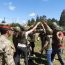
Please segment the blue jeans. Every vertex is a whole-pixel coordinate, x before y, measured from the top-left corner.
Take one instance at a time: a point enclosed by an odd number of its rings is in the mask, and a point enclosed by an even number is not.
[[[53,62],[52,64],[51,60],[52,48],[51,48],[47,50],[46,49],[46,53],[48,65],[53,65]]]
[[[58,55],[58,60],[60,61],[61,65],[65,65],[64,59],[62,58],[63,50],[64,49],[53,49],[52,56],[51,61],[52,59],[52,63],[56,54]]]

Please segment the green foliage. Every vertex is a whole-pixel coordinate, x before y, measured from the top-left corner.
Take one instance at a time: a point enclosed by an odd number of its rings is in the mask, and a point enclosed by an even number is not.
[[[37,22],[47,20],[45,15],[42,16],[38,16],[37,14],[36,21]]]
[[[27,25],[31,26],[29,25],[31,25],[31,21],[29,19]]]
[[[35,24],[35,22],[36,22],[34,18],[30,19],[32,20],[28,20],[28,24],[27,25],[29,26],[33,24]]]
[[[58,24],[58,22],[55,18],[49,19],[51,18],[47,19],[47,17],[45,15],[41,16],[39,16],[37,15],[36,19],[32,18],[31,20],[28,20],[28,24],[26,25],[30,25],[29,26],[35,23],[39,22],[48,21],[48,24],[51,25],[52,25],[53,22],[57,22]]]
[[[37,14],[36,21],[37,22],[41,21],[40,20],[40,18]]]
[[[61,14],[59,23],[61,26],[65,26],[65,10],[63,10]]]
[[[40,21],[42,22],[47,20],[45,15],[41,16],[40,17]]]
[[[13,24],[9,24],[13,27],[19,26],[21,29],[22,30],[24,30],[24,26],[23,26],[18,23],[11,23]]]
[[[34,24],[36,22],[34,18],[31,19],[31,24]]]
[[[13,23],[11,24],[13,27],[18,26],[22,26],[18,23]]]

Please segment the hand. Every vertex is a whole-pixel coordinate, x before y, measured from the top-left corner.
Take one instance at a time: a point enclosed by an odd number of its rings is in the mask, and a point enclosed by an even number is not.
[[[44,23],[40,22],[41,25],[44,25],[42,24]]]
[[[40,52],[42,54],[44,49],[41,49]]]
[[[43,21],[42,24],[46,24],[46,21]]]
[[[37,25],[38,25],[42,22],[38,22]]]

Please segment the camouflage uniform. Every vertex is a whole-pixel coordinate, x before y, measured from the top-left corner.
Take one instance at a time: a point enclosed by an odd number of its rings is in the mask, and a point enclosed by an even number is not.
[[[25,32],[22,31],[22,33],[20,27],[18,27],[18,26],[13,29],[16,31],[13,36],[13,40],[16,51],[14,54],[14,60],[16,65],[20,65],[20,54],[21,56],[23,52],[25,59],[24,57],[25,65],[28,65],[28,57],[27,52],[28,54],[27,50],[28,52],[27,47],[27,41],[25,36]],[[22,44],[26,46],[25,47],[19,46],[19,44],[22,45]]]
[[[48,25],[48,24],[44,22],[44,26],[46,31],[46,37],[45,41],[46,39],[43,50],[45,48],[46,49],[46,53],[47,61],[48,65],[53,65],[53,63],[51,61],[52,47],[52,35],[53,31],[52,30]]]
[[[30,40],[31,51],[31,55],[35,54],[34,53],[35,41],[35,36],[32,32],[31,34],[29,34],[30,39],[29,42]]]
[[[53,61],[56,54],[57,54],[59,62],[62,64],[60,65],[65,65],[64,59],[63,59],[62,55],[63,49],[63,37],[61,36],[62,29],[60,29],[60,26],[56,23],[54,21],[52,26],[53,32],[53,36],[52,41],[53,39],[52,47],[53,51],[51,57],[52,62]],[[62,38],[62,39],[58,38],[58,36]],[[60,34],[60,35],[58,34],[59,32]]]
[[[28,54],[27,50],[28,52],[27,47],[27,41],[25,37],[25,32],[21,32],[23,33],[18,33],[18,34],[17,38],[16,35],[14,35],[13,40],[16,51],[14,55],[15,64],[18,65],[20,65],[20,54],[21,56],[23,52],[24,54],[25,59],[24,57],[25,65],[28,65],[28,57],[27,52]],[[25,46],[26,47],[19,46],[20,43],[20,45],[24,44]],[[16,40],[17,40],[17,41],[16,42]]]
[[[41,50],[40,51],[42,55],[43,52],[43,48],[45,44],[46,40],[46,33],[45,35],[42,31],[39,35],[40,36],[41,44]]]
[[[6,61],[7,64],[10,65],[15,65],[13,57],[14,49],[15,51],[13,44],[12,46],[11,42],[7,39],[8,38],[3,35],[1,35],[0,38],[0,65],[4,64]],[[6,59],[5,60],[5,62],[2,60]],[[3,57],[4,57],[4,58],[3,59]]]

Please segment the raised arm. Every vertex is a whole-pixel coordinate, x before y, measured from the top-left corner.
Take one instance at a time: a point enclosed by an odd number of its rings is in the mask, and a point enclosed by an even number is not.
[[[32,29],[26,32],[28,34],[32,33],[37,27],[40,23],[39,21]]]
[[[51,33],[52,35],[53,31],[45,21],[43,23],[45,27],[46,31],[47,32]]]
[[[46,31],[44,25],[41,23],[40,23],[43,29],[44,33],[46,33]]]
[[[28,34],[29,34],[33,32],[37,27],[40,23],[39,21],[33,28],[25,33],[26,40],[28,36]]]

